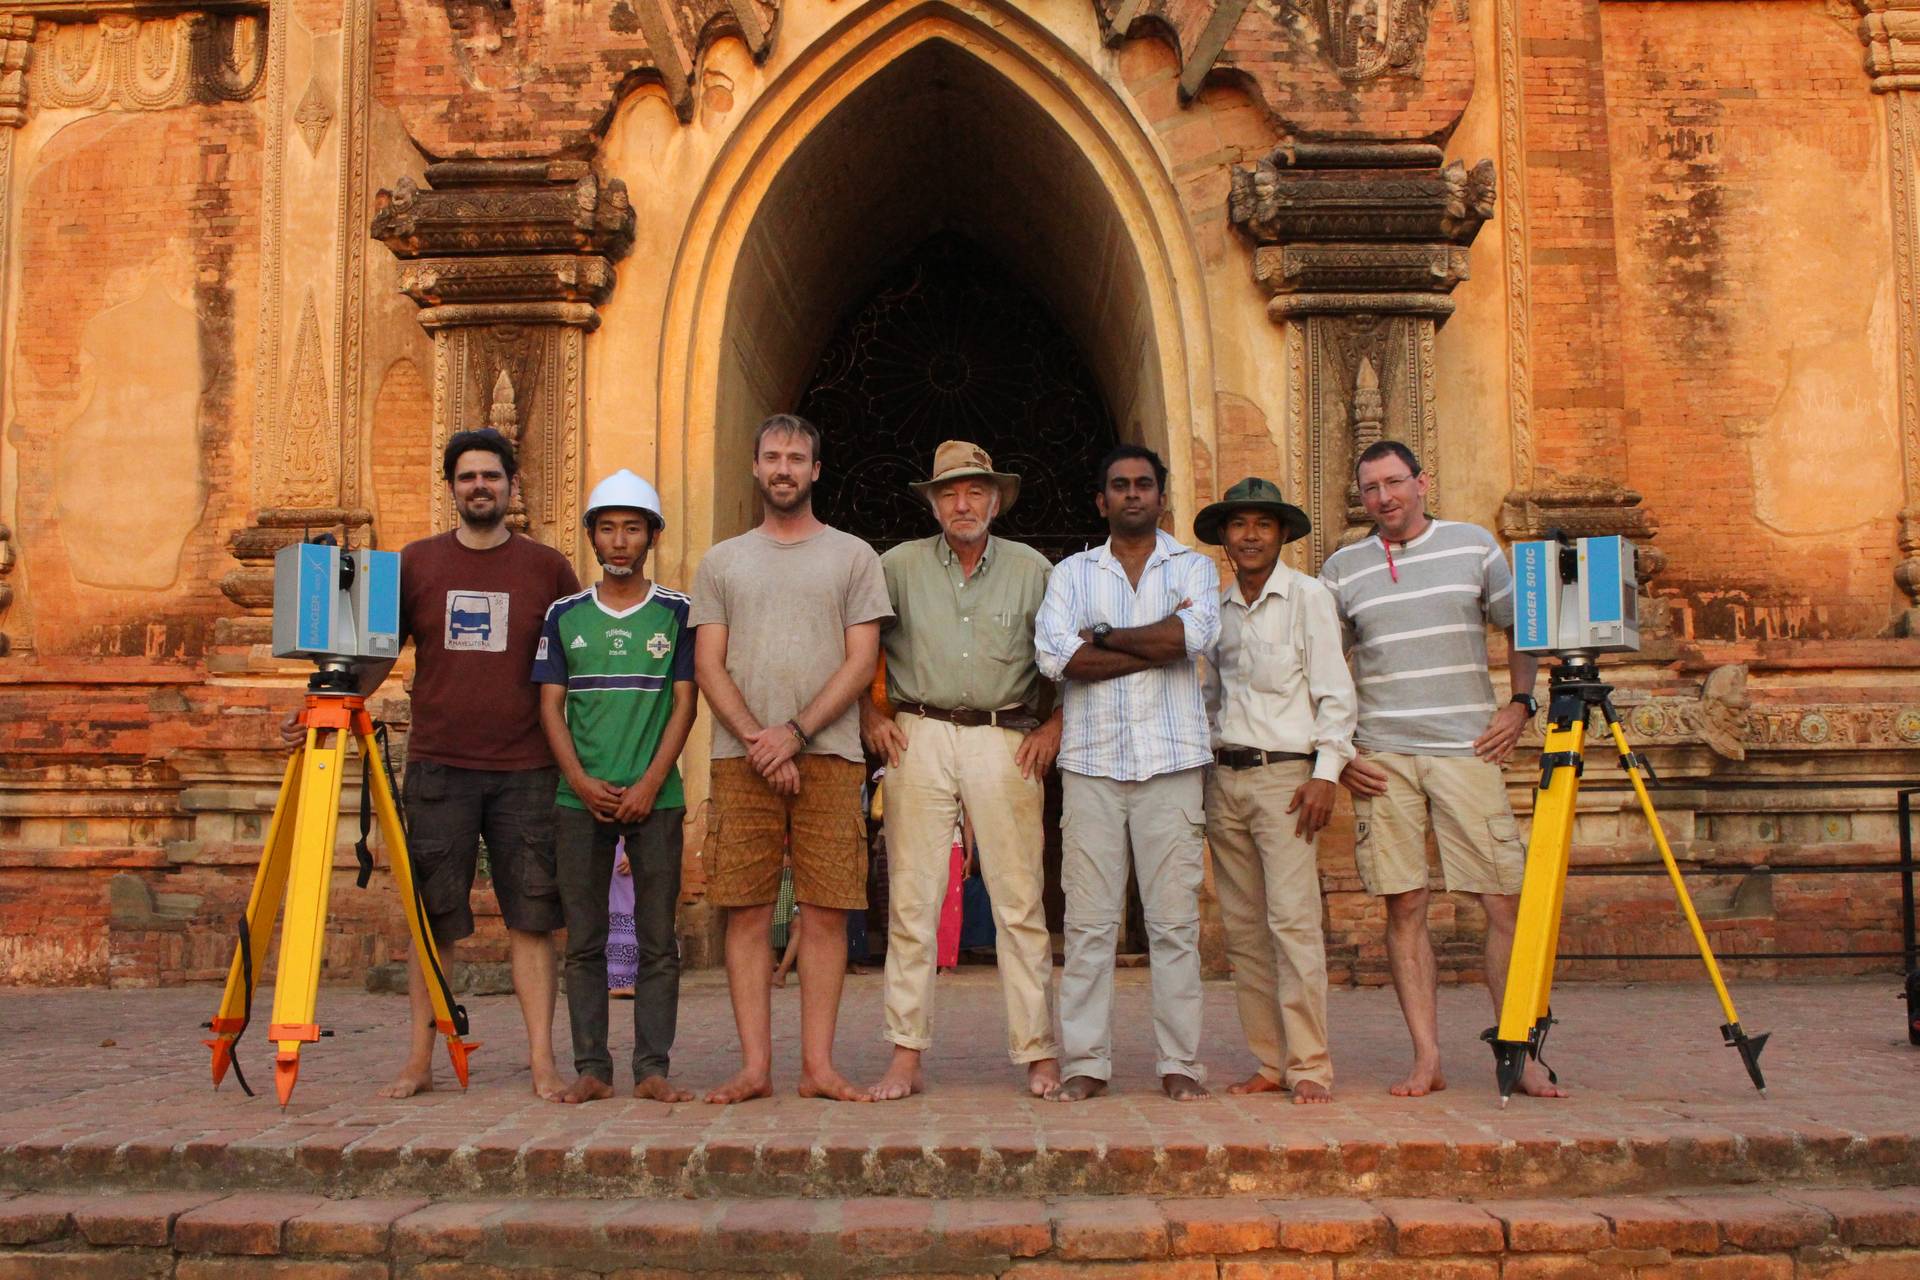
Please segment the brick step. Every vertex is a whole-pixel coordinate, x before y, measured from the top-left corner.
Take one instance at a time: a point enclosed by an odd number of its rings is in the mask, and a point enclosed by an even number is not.
[[[418,1197],[338,1199],[264,1192],[22,1193],[0,1197],[0,1277],[305,1277],[326,1280],[527,1280],[613,1276],[629,1280],[710,1280],[741,1276],[1062,1280],[1077,1276],[1166,1280],[1674,1280],[1763,1280],[1920,1277],[1920,1188],[1774,1188],[1762,1191],[1544,1200],[1351,1199],[1273,1200],[1243,1195],[1205,1200],[1132,1197],[936,1201],[922,1198],[634,1200],[430,1200]]]
[[[528,1136],[510,1132],[467,1135],[417,1127],[294,1129],[265,1138],[223,1131],[191,1137],[128,1138],[112,1132],[75,1138],[22,1140],[0,1148],[0,1189],[254,1189],[338,1196],[402,1194],[436,1197],[493,1194],[525,1197],[1010,1196],[1084,1195],[1211,1196],[1244,1192],[1282,1198],[1346,1195],[1508,1197],[1548,1190],[1560,1195],[1648,1194],[1688,1188],[1750,1185],[1759,1177],[1803,1184],[1920,1184],[1920,1142],[1904,1131],[1851,1133],[1835,1129],[1730,1131],[1671,1123],[1650,1132],[1610,1135],[1573,1131],[1514,1138],[1389,1140],[1304,1134],[1268,1140],[1253,1132],[1238,1140],[1139,1140],[1098,1133],[1003,1132],[973,1139],[900,1133],[642,1138],[606,1132]]]

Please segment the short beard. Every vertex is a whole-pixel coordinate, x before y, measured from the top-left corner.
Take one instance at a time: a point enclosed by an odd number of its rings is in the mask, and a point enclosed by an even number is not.
[[[759,486],[761,499],[767,508],[785,514],[804,509],[810,504],[811,486],[796,485],[795,496],[789,503],[783,505],[776,500],[767,486]]]
[[[475,517],[463,506],[458,514],[463,523],[476,530],[490,532],[498,528],[506,518],[508,512],[503,504],[496,504],[493,513],[487,517]]]

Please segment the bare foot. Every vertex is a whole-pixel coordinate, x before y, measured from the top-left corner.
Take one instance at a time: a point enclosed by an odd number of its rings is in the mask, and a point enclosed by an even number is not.
[[[776,967],[771,977],[771,985],[778,988],[784,989],[786,985],[789,971],[784,967]]]
[[[1048,1058],[1029,1063],[1027,1086],[1031,1095],[1038,1098],[1048,1098],[1060,1087],[1061,1079],[1058,1059]]]
[[[1389,1092],[1396,1097],[1421,1097],[1444,1090],[1447,1086],[1441,1072],[1438,1057],[1430,1061],[1417,1059],[1408,1076],[1400,1082],[1391,1086]]]
[[[431,1092],[434,1088],[431,1064],[408,1062],[396,1078],[377,1092],[378,1097],[390,1099],[405,1099],[420,1093]]]
[[[594,1077],[583,1075],[551,1101],[572,1105],[593,1101],[610,1099],[614,1096],[611,1085]]]
[[[1292,1101],[1295,1105],[1314,1104],[1324,1104],[1332,1101],[1333,1095],[1328,1087],[1312,1081],[1300,1081],[1292,1087]]]
[[[729,1105],[772,1096],[772,1090],[769,1078],[764,1074],[743,1070],[732,1079],[705,1094],[704,1101],[711,1104]]]
[[[896,1046],[888,1068],[883,1077],[867,1091],[872,1101],[887,1101],[903,1099],[924,1091],[924,1076],[920,1065],[921,1053],[913,1049]]]
[[[1061,1102],[1079,1102],[1106,1094],[1108,1086],[1106,1081],[1086,1076],[1075,1076],[1067,1079],[1045,1096],[1050,1100]]]
[[[846,1102],[866,1102],[874,1100],[869,1090],[862,1089],[847,1080],[830,1066],[824,1072],[815,1073],[803,1069],[797,1089],[799,1096]]]
[[[666,1077],[659,1075],[652,1075],[636,1081],[632,1096],[641,1099],[647,1099],[667,1103],[673,1103],[691,1101],[693,1097],[691,1092],[673,1085]]]
[[[1231,1085],[1226,1089],[1227,1094],[1234,1096],[1242,1096],[1281,1091],[1282,1087],[1279,1083],[1267,1077],[1262,1073],[1257,1071],[1244,1080]]]
[[[1537,1059],[1529,1058],[1524,1068],[1517,1091],[1528,1096],[1547,1098],[1564,1098],[1570,1095],[1551,1081],[1547,1071]]]
[[[1161,1077],[1162,1088],[1168,1098],[1177,1102],[1187,1102],[1211,1100],[1213,1095],[1197,1080],[1179,1073],[1169,1073]]]
[[[556,1068],[549,1062],[544,1068],[537,1066],[532,1067],[532,1089],[536,1095],[548,1101],[558,1102],[562,1100],[568,1086]]]

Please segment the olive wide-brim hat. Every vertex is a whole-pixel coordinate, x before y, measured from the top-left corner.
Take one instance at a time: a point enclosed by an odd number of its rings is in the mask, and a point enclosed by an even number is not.
[[[1302,509],[1285,501],[1278,486],[1265,479],[1249,476],[1230,487],[1221,500],[1201,510],[1194,520],[1195,535],[1202,543],[1222,545],[1221,528],[1230,516],[1240,511],[1253,511],[1272,515],[1280,521],[1286,543],[1308,535],[1311,529],[1310,519]]]
[[[983,478],[994,484],[1000,495],[999,514],[1003,516],[1013,507],[1020,490],[1020,479],[1017,475],[994,471],[991,456],[978,445],[968,441],[950,440],[942,443],[935,452],[931,478],[913,483],[909,486],[923,497],[929,496],[934,488],[948,482],[966,478]]]

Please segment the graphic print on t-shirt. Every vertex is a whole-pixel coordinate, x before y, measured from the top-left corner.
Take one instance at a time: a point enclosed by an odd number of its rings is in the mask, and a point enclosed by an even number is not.
[[[504,652],[507,647],[509,610],[509,593],[500,591],[473,591],[453,589],[447,592],[444,647],[448,651]]]

